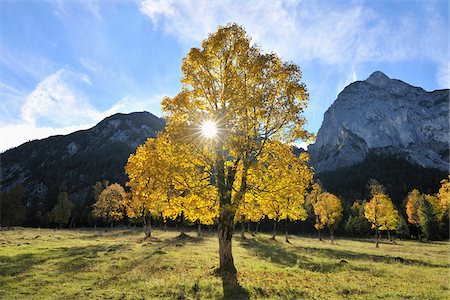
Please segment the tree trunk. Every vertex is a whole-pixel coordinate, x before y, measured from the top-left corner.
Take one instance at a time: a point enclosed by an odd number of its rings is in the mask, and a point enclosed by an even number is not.
[[[329,226],[329,230],[330,234],[331,244],[334,244],[334,240],[333,231],[331,226]]]
[[[258,234],[259,224],[260,226],[260,221],[258,221],[256,225],[255,232],[254,233],[255,235]]]
[[[288,220],[284,221],[286,222],[285,225],[285,241],[286,243],[290,243],[290,242],[288,238]]]
[[[379,231],[377,227],[376,230],[376,248],[379,248]]]
[[[200,221],[198,224],[197,232],[197,236],[200,237],[202,236],[202,229]]]
[[[387,230],[388,238],[389,242],[393,242],[392,241],[391,235],[389,230]]]
[[[144,216],[143,220],[144,222],[144,229],[145,237],[144,239],[151,237],[152,233],[151,222],[151,218],[147,217],[149,216]]]
[[[250,222],[248,222],[247,225],[247,232],[250,233],[251,233],[250,224]]]
[[[113,221],[111,221],[110,226],[111,229],[113,229]]]
[[[276,230],[277,222],[275,219],[274,222],[273,231],[272,238],[270,239],[275,240],[276,240]]]
[[[167,232],[167,224],[165,220],[164,223],[164,231]]]
[[[180,218],[180,227],[181,231],[180,236],[185,236],[184,220],[184,215],[185,214],[181,213]]]
[[[318,228],[317,227],[318,233],[318,237],[319,241],[322,241],[320,228]],[[319,227],[319,216],[316,215],[316,223],[318,227]]]
[[[228,273],[235,274],[237,271],[235,267],[232,252],[232,242],[233,226],[234,214],[228,211],[223,210],[219,218],[218,227],[219,248],[220,264],[220,270],[223,274]]]
[[[243,221],[241,224],[241,239],[245,239],[245,225]]]

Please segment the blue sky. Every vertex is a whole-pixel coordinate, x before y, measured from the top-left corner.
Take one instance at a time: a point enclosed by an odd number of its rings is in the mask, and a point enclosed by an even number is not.
[[[255,43],[267,52],[276,52],[285,60],[293,61],[301,67],[310,96],[310,104],[305,114],[308,121],[307,129],[316,133],[321,124],[324,113],[344,87],[355,80],[365,80],[373,71],[380,70],[389,76],[429,90],[449,88],[449,6],[448,1],[270,1],[96,1],[83,0],[63,1],[15,1],[1,0],[0,6],[0,151],[16,146],[26,141],[56,134],[64,134],[93,126],[102,119],[116,112],[148,111],[159,116],[162,97],[176,95],[180,89],[181,61],[191,47],[195,47],[219,26],[235,21],[244,27]]]

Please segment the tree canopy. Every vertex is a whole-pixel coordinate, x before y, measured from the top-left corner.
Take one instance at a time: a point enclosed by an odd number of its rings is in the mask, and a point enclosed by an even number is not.
[[[251,217],[260,213],[250,213],[243,208],[250,201],[257,201],[257,207],[274,218],[300,219],[304,217],[303,196],[312,177],[311,171],[307,166],[308,155],[294,156],[290,144],[300,139],[307,140],[310,136],[304,128],[305,122],[303,114],[308,98],[305,85],[301,81],[301,70],[294,64],[281,61],[275,53],[264,54],[257,46],[253,45],[243,28],[234,23],[220,28],[201,43],[201,48],[192,48],[182,62],[182,90],[175,97],[163,99],[162,109],[167,121],[166,132],[153,140],[149,139],[143,148],[165,143],[171,145],[165,153],[159,153],[156,160],[150,158],[153,154],[144,154],[144,150],[138,150],[135,155],[130,157],[127,168],[133,197],[154,197],[146,194],[165,195],[166,205],[173,208],[173,215],[182,213],[190,219],[190,210],[198,212],[189,202],[198,203],[198,198],[203,199],[210,215],[207,220],[197,219],[202,223],[214,220],[218,223],[220,267],[221,272],[236,273],[230,245],[237,213]],[[267,204],[275,201],[283,204],[284,212],[275,212],[276,208],[272,208]],[[205,126],[210,126],[206,135]]]

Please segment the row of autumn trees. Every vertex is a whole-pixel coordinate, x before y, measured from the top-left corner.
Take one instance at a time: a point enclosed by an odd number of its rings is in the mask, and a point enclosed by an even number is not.
[[[218,214],[213,206],[204,206],[204,203],[175,198],[172,199],[161,197],[150,190],[135,191],[135,195],[126,192],[118,183],[108,186],[100,193],[93,207],[94,215],[103,219],[111,224],[125,217],[144,223],[146,237],[151,236],[151,221],[159,218],[165,222],[168,219],[181,219],[194,223],[212,225],[217,222]],[[318,232],[318,238],[322,241],[321,230],[327,227],[332,244],[334,240],[333,232],[335,227],[341,219],[343,214],[342,203],[338,197],[326,191],[319,182],[312,184],[304,200],[290,201],[287,197],[284,201],[271,199],[256,199],[251,196],[246,198],[235,217],[235,223],[240,223],[243,230],[244,224],[250,222],[259,222],[266,217],[274,221],[273,234],[272,238],[275,239],[277,223],[283,220],[290,221],[304,221],[308,216],[312,216],[315,221],[314,225]],[[437,234],[441,231],[447,230],[450,205],[450,185],[449,180],[442,180],[442,185],[438,193],[434,195],[421,194],[418,190],[411,191],[405,200],[406,214],[408,222],[417,229],[419,241],[438,238]],[[378,248],[382,230],[388,233],[388,240],[392,242],[391,231],[403,236],[409,232],[407,225],[388,196],[384,187],[375,180],[370,180],[368,186],[371,196],[370,201],[356,201],[350,209],[358,215],[349,215],[346,225],[358,223],[357,217],[361,217],[360,223],[366,222],[375,233],[376,246]],[[289,242],[286,226],[286,242]],[[353,227],[361,229],[361,225]],[[130,160],[134,159],[133,155]]]

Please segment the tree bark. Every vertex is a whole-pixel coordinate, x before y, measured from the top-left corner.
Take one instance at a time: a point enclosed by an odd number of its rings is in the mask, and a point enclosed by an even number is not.
[[[181,213],[180,218],[180,227],[181,231],[180,236],[185,236],[184,220],[184,213]]]
[[[334,244],[334,240],[333,231],[331,226],[329,226],[329,230],[330,234],[331,244]]]
[[[272,238],[270,239],[275,240],[276,240],[276,230],[277,222],[275,219],[274,222],[273,231]]]
[[[113,221],[111,221],[110,226],[111,229],[113,229]]]
[[[255,235],[258,234],[259,224],[260,226],[260,221],[258,221],[256,225],[255,232],[254,233]]]
[[[247,225],[247,232],[250,233],[251,233],[250,224],[250,222],[248,222]]]
[[[245,239],[245,225],[243,221],[241,224],[241,239]]]
[[[286,243],[290,243],[289,239],[288,238],[288,220],[286,220],[285,223],[285,241]]]
[[[151,218],[144,216],[143,221],[144,219],[144,225],[145,239],[151,237],[152,233],[151,222]]]
[[[393,242],[392,241],[391,235],[389,230],[387,230],[388,238],[389,242]]]
[[[379,231],[377,227],[376,230],[376,248],[379,248]]]
[[[231,213],[224,210],[221,214],[219,218],[218,229],[219,247],[220,265],[220,271],[223,273],[228,273],[235,274],[237,271],[234,265],[234,261],[232,253],[232,242],[233,226],[234,215]]]
[[[200,237],[202,236],[202,229],[200,221],[198,224],[197,232],[197,236]]]
[[[322,241],[320,228],[317,228],[318,232],[318,237],[319,241]],[[316,224],[319,225],[319,216],[316,215]]]

